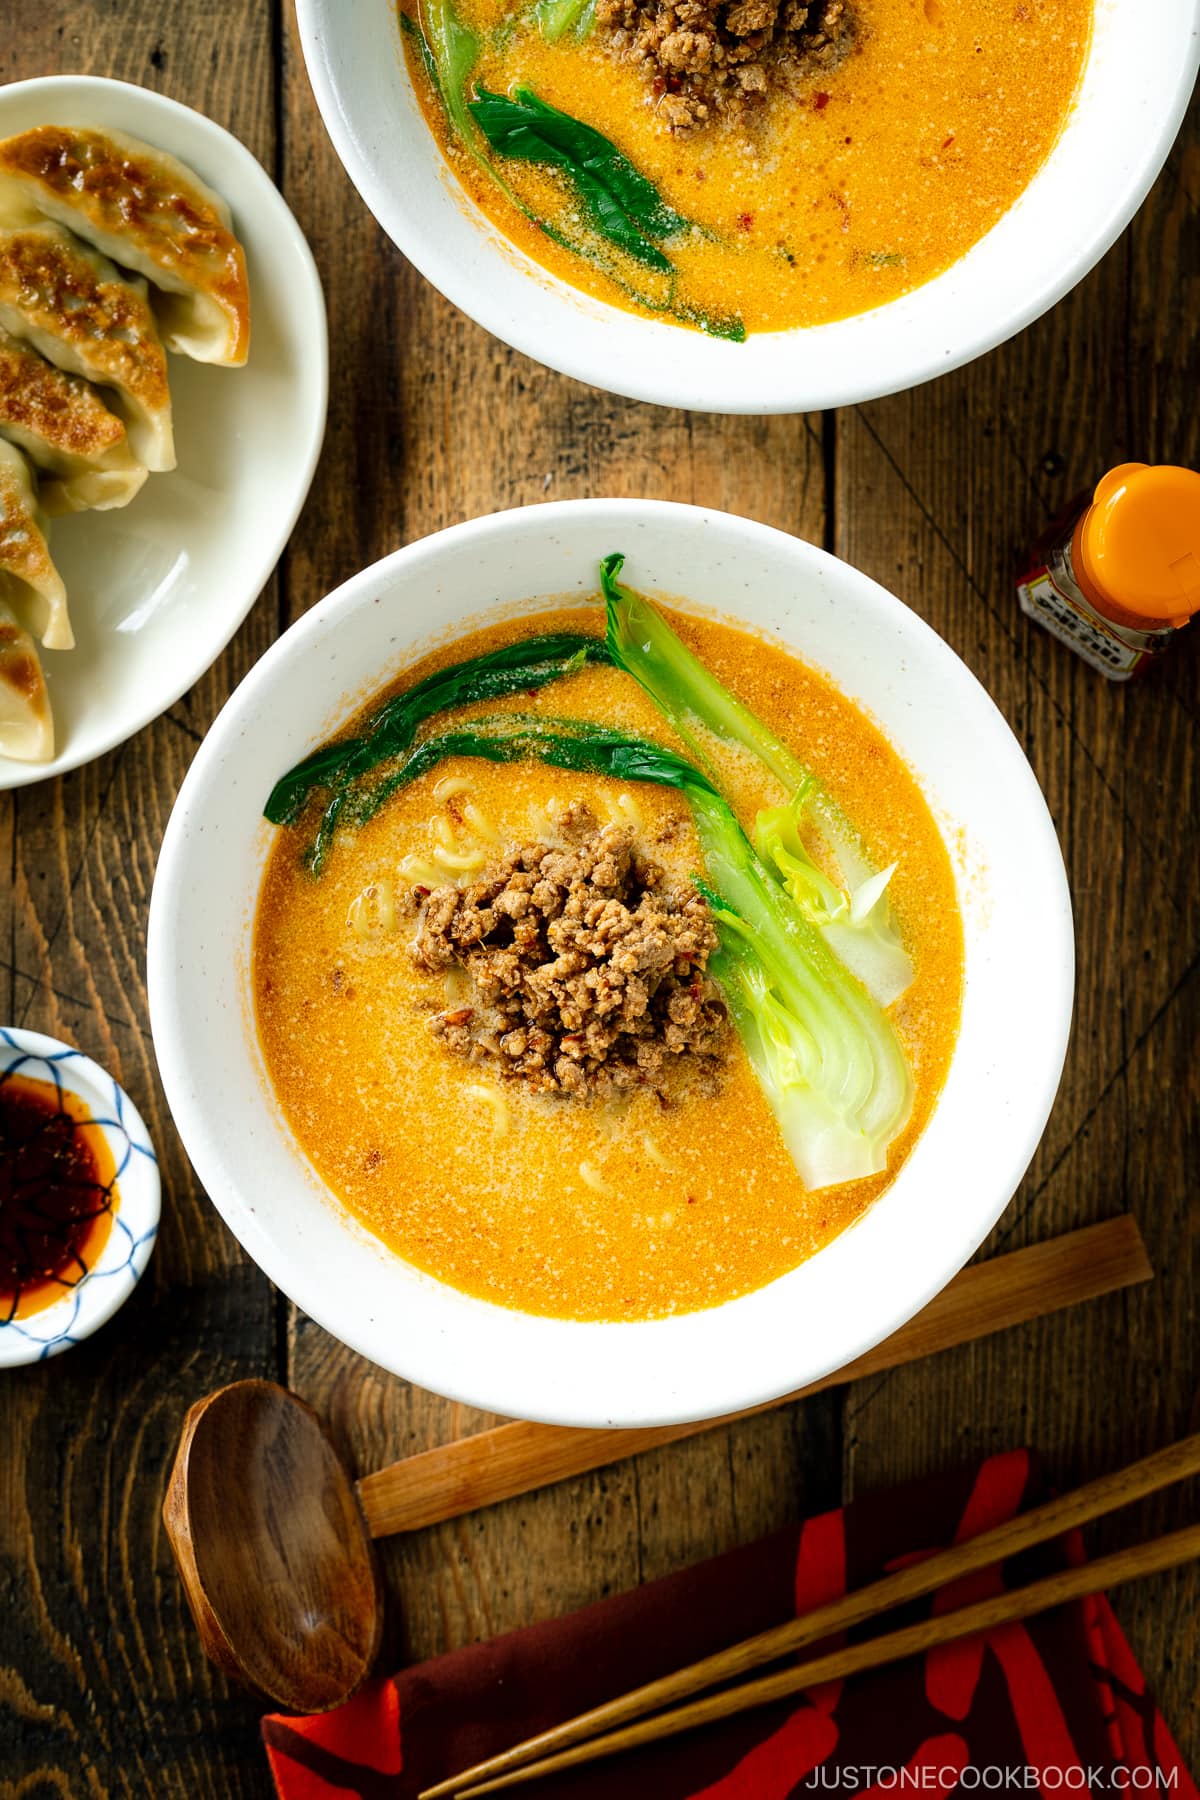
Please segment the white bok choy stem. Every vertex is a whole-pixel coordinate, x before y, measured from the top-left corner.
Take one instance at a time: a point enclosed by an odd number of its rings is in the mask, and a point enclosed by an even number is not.
[[[884,1172],[890,1147],[910,1120],[914,1085],[903,1049],[888,1015],[827,945],[823,935],[786,896],[761,863],[724,801],[690,789],[688,795],[712,886],[702,885],[715,916],[722,947],[708,967],[722,986],[737,1028],[805,1186],[815,1189]]]
[[[643,687],[710,774],[714,774],[698,727],[734,748],[752,753],[787,790],[788,803],[758,814],[754,842],[763,861],[805,917],[881,1005],[888,1006],[908,989],[915,970],[890,917],[886,889],[895,865],[882,871],[872,864],[853,825],[809,769],[691,653],[654,605],[617,580],[625,558],[615,553],[601,562],[601,583],[606,602],[608,646],[615,662]],[[839,871],[840,886],[823,873],[802,840],[801,825],[808,820]]]

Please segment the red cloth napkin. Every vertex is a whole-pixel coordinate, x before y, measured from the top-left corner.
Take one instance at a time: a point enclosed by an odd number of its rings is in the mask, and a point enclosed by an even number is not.
[[[1025,1451],[992,1457],[978,1469],[872,1496],[578,1613],[464,1649],[371,1683],[344,1707],[313,1719],[267,1717],[262,1729],[280,1800],[413,1800],[421,1789],[583,1709],[1002,1522],[1041,1497],[1036,1466]],[[1200,1800],[1106,1600],[1098,1597],[974,1639],[615,1758],[540,1780],[518,1791],[553,1800],[795,1800],[836,1790],[867,1800],[963,1790],[985,1796],[1012,1792],[1063,1800],[1082,1794],[1169,1794],[1173,1800]],[[889,1628],[953,1608],[1084,1558],[1078,1538],[1016,1558],[1001,1572],[983,1572],[889,1616]]]

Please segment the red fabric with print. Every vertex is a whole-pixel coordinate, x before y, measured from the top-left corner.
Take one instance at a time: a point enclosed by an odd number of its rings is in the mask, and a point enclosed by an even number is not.
[[[281,1800],[414,1800],[421,1789],[579,1711],[1002,1522],[1041,1497],[1032,1461],[1024,1452],[991,1458],[979,1469],[873,1496],[581,1612],[448,1655],[372,1684],[336,1712],[312,1719],[266,1718],[262,1731]],[[1167,1793],[1174,1800],[1200,1800],[1105,1599],[1098,1598],[869,1674],[635,1752],[537,1782],[543,1800],[793,1800],[838,1791],[865,1800],[913,1794],[1016,1792],[1044,1800],[1087,1793]],[[890,1629],[1024,1582],[1083,1557],[1075,1538],[979,1574],[888,1616]]]

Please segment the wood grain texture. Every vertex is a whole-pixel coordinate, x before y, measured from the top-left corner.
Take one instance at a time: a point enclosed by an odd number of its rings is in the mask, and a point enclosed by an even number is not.
[[[1030,756],[1061,834],[1075,900],[1078,976],[1075,1026],[1059,1101],[1023,1186],[993,1236],[993,1244],[1020,1242],[1080,1223],[1105,1206],[1128,1205],[1142,1223],[1159,1281],[1073,1317],[1029,1326],[1024,1341],[987,1342],[852,1391],[847,1404],[843,1452],[850,1491],[900,1479],[1022,1439],[1046,1449],[1057,1481],[1076,1482],[1196,1426],[1200,1359],[1197,1331],[1197,1040],[1200,922],[1196,833],[1181,823],[1196,816],[1197,642],[1188,642],[1152,680],[1115,690],[1021,616],[1012,598],[1015,557],[1048,518],[1110,463],[1131,458],[1200,465],[1200,420],[1196,412],[1200,267],[1200,108],[1195,105],[1165,172],[1133,228],[1093,274],[1051,314],[994,355],[930,387],[859,409],[839,422],[837,492],[868,503],[838,508],[836,548],[923,613],[985,681]],[[1200,1757],[1199,1577],[1186,1569],[1122,1592],[1116,1606],[1194,1765]],[[1181,1493],[1147,1504],[1145,1535],[1184,1523],[1191,1500]]]
[[[840,1386],[923,1360],[969,1342],[1152,1279],[1152,1272],[1136,1222],[1127,1214],[962,1268],[927,1306],[888,1337],[846,1365],[795,1392],[719,1418],[631,1429],[567,1427],[512,1421],[408,1457],[360,1477],[357,1490],[372,1537],[415,1531],[599,1468],[747,1420]]]
[[[269,593],[209,675],[175,710],[183,724],[165,718],[83,771],[3,798],[3,943],[8,1019],[74,1042],[114,1072],[142,1111],[164,1166],[164,1224],[148,1274],[119,1316],[68,1356],[0,1375],[0,1742],[0,1796],[260,1796],[270,1792],[258,1742],[256,1710],[209,1668],[188,1614],[158,1516],[166,1477],[189,1400],[226,1380],[278,1371],[279,1309],[268,1283],[241,1253],[201,1194],[170,1123],[150,1046],[144,982],[145,926],[157,845],[198,736],[225,694],[276,633],[279,602]],[[0,80],[61,71],[102,73],[156,87],[201,108],[238,133],[270,168],[275,154],[274,66],[269,15],[248,3],[226,8],[222,29],[214,32],[209,9],[154,1],[136,8],[7,0],[0,40]]]
[[[384,1655],[418,1657],[592,1600],[887,1481],[1024,1441],[1042,1446],[1056,1482],[1073,1483],[1200,1426],[1195,1194],[1197,1052],[1196,643],[1135,690],[1117,693],[1021,617],[1012,594],[1011,560],[1044,519],[1110,461],[1133,454],[1200,464],[1200,110],[1194,112],[1150,201],[1103,265],[1051,315],[994,355],[929,387],[829,419],[717,419],[637,406],[565,381],[495,343],[435,294],[383,237],[338,166],[317,115],[284,2],[4,0],[0,80],[83,69],[160,87],[234,129],[282,184],[318,256],[334,325],[330,431],[312,496],[275,579],[217,665],[167,716],[88,769],[0,801],[0,988],[7,1018],[70,1039],[114,1069],[143,1111],[165,1162],[165,1226],[149,1277],[120,1317],[69,1357],[0,1378],[0,1800],[57,1795],[267,1796],[254,1705],[228,1689],[201,1658],[157,1519],[170,1460],[186,1406],[220,1382],[255,1373],[289,1382],[325,1413],[348,1460],[364,1469],[492,1423],[365,1365],[274,1296],[201,1195],[167,1118],[147,1032],[143,934],[156,849],[180,779],[216,708],[281,627],[366,562],[433,528],[500,507],[588,493],[662,496],[726,506],[835,547],[921,610],[981,675],[1030,754],[1064,838],[1078,910],[1080,1007],[1062,1092],[1043,1145],[990,1248],[1013,1247],[1129,1209],[1139,1218],[1157,1272],[1154,1286],[794,1406],[384,1546],[393,1633]],[[1116,1604],[1193,1765],[1200,1763],[1200,1586],[1183,1570],[1122,1591]],[[1164,1495],[1135,1521],[1142,1536],[1183,1523],[1185,1500]]]

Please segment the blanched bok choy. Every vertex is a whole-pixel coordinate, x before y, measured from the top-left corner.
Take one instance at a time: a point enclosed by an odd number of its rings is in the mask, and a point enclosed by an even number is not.
[[[681,790],[689,802],[707,871],[699,886],[711,905],[721,945],[709,969],[721,983],[735,1023],[803,1181],[815,1189],[883,1172],[891,1145],[910,1119],[913,1092],[910,1072],[893,1024],[764,865],[708,775],[661,745],[586,721],[504,713],[482,717],[422,741],[372,794],[371,809],[451,755],[479,757],[498,763],[532,761],[623,781],[647,781]]]
[[[738,316],[708,314],[676,300],[676,267],[663,246],[701,228],[675,212],[645,175],[600,130],[550,105],[519,80],[507,94],[493,93],[479,85],[474,74],[483,44],[451,0],[419,0],[419,19],[401,11],[402,28],[415,42],[428,79],[444,108],[453,139],[519,212],[556,245],[599,269],[634,303],[734,342],[745,341],[745,327]],[[524,162],[551,167],[574,201],[557,222],[526,201],[505,172]],[[594,16],[594,0],[540,0],[535,12],[542,34],[553,43],[570,29],[585,37]]]
[[[602,133],[545,103],[527,86],[519,85],[508,95],[495,94],[478,85],[468,111],[493,149],[510,160],[546,164],[558,170],[573,185],[590,225],[599,235],[643,265],[668,276],[674,267],[659,245],[689,230],[689,223],[666,204],[655,188]]]
[[[581,41],[587,38],[594,27],[596,0],[536,0],[534,11],[541,34],[548,43],[556,43],[569,32]]]
[[[913,978],[913,965],[890,919],[886,891],[894,866],[881,870],[872,865],[852,824],[808,768],[690,652],[654,605],[618,580],[625,557],[612,553],[601,564],[608,644],[612,660],[639,682],[704,766],[710,766],[705,735],[752,756],[780,782],[789,797],[784,804],[758,813],[754,842],[761,860],[790,897],[802,918],[818,932],[880,1005],[889,1005],[906,991]],[[837,882],[825,873],[801,836],[806,826],[814,835],[817,846],[838,870]]]

